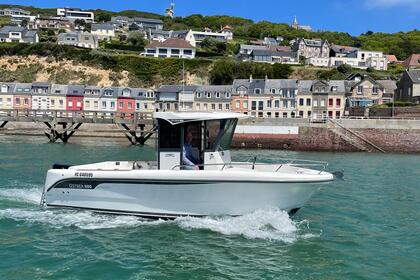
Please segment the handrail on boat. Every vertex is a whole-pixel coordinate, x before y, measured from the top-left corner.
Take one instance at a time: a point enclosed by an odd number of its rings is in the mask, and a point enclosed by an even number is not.
[[[281,163],[279,166],[274,172],[278,172],[283,166],[306,167],[313,167],[317,166],[322,168],[319,173],[321,173],[327,169],[328,163],[323,161],[304,160],[296,159],[285,159],[287,158],[281,160],[288,160],[291,162]],[[251,166],[252,169],[255,169],[255,166],[272,165],[278,165],[276,164],[267,163],[245,162],[231,162],[227,163],[218,163],[204,164],[200,164],[194,165],[198,167],[215,166],[222,166],[221,170],[224,170],[226,166]],[[180,165],[176,165],[172,167],[172,171],[178,168],[185,168],[190,167],[192,166],[181,164]],[[297,161],[306,162],[304,163],[293,163]]]

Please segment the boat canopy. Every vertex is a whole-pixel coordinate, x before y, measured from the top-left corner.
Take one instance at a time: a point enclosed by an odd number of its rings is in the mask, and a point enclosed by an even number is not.
[[[161,119],[166,121],[173,125],[184,123],[202,121],[220,120],[229,119],[242,119],[249,118],[249,116],[242,114],[230,112],[156,112],[152,115],[154,119]]]

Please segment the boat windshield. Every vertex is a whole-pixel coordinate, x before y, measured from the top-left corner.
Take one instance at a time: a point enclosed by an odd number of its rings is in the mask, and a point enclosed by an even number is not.
[[[218,151],[229,150],[230,148],[235,129],[237,123],[237,119],[222,119],[224,120],[206,121],[206,151]]]

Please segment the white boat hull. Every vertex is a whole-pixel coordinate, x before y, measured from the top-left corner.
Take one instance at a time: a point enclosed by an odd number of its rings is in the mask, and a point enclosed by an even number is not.
[[[161,179],[156,179],[152,171],[128,171],[114,172],[112,176],[106,176],[106,172],[96,171],[81,174],[88,177],[82,178],[75,176],[75,172],[70,170],[50,170],[48,174],[42,204],[48,207],[65,207],[83,209],[118,214],[124,214],[158,218],[175,218],[179,216],[242,215],[263,208],[276,207],[286,211],[292,212],[302,207],[319,188],[327,182],[332,180],[332,175],[324,171],[323,177],[316,180],[309,179],[298,182],[282,177],[277,178],[277,180],[264,178],[257,181],[249,171],[230,172],[226,173],[218,171],[201,171],[197,172],[185,171],[177,171],[167,174],[161,174]],[[244,179],[247,175],[249,180]]]

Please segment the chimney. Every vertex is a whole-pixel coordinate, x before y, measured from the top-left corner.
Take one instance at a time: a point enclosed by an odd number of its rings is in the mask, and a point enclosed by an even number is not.
[[[252,83],[253,81],[252,73],[249,77],[249,82]]]

